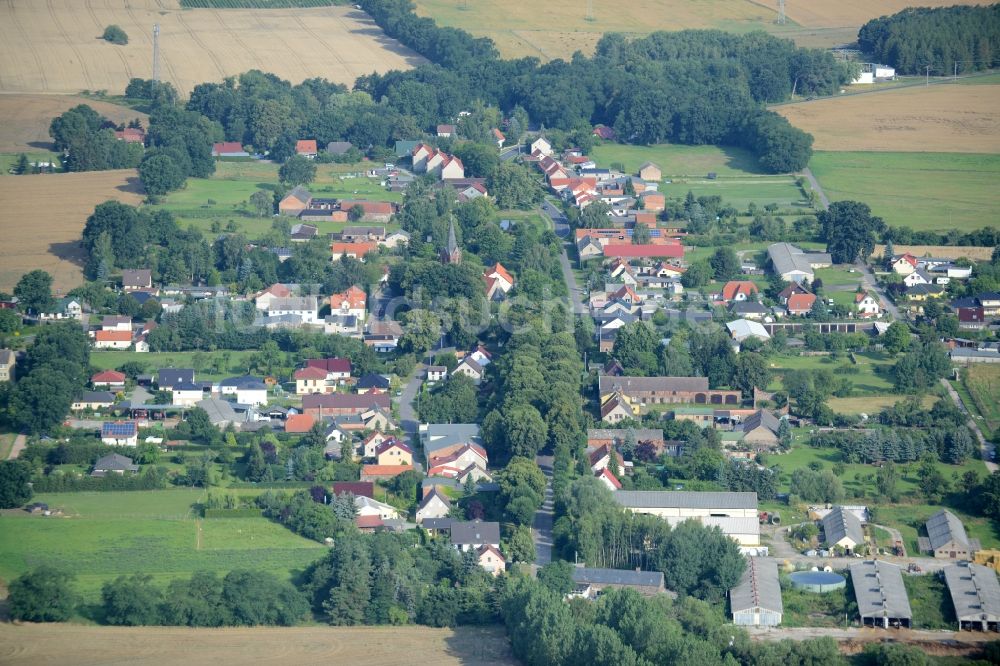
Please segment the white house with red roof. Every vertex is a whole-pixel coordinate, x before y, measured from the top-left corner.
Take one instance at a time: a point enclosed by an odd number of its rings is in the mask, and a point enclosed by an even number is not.
[[[318,149],[316,140],[298,140],[296,143],[295,150],[296,154],[307,158],[308,159],[314,159],[318,154]]]
[[[424,143],[420,143],[412,149],[411,156],[413,171],[418,172],[427,172],[427,160],[437,151],[432,147]]]
[[[465,179],[464,165],[460,158],[446,153],[440,167],[440,179],[445,180]]]
[[[918,260],[912,255],[908,253],[906,253],[893,257],[891,264],[892,270],[899,275],[906,276],[917,270],[918,264]]]
[[[325,370],[321,368],[311,367],[307,367],[296,370],[293,375],[293,378],[296,383],[296,395],[305,395],[317,393],[329,393],[334,389],[327,384],[327,374]]]
[[[622,484],[607,467],[596,472],[595,475],[608,489],[613,491],[622,489]]]
[[[855,294],[855,306],[860,316],[865,317],[877,317],[881,315],[881,306],[877,298],[873,297],[870,293],[866,292]]]
[[[94,343],[94,347],[98,349],[107,349],[128,350],[132,345],[132,341],[133,335],[131,330],[124,331],[120,330],[99,330],[95,332]]]
[[[269,311],[273,300],[277,299],[291,298],[293,294],[290,288],[283,284],[279,283],[275,283],[254,295],[254,300],[256,309],[264,311]]]
[[[308,359],[306,362],[306,367],[313,367],[325,370],[327,374],[327,380],[331,382],[341,382],[349,378],[351,374],[352,368],[350,359],[345,358],[333,357],[334,358],[314,359]]]
[[[509,292],[516,285],[513,276],[498,261],[492,268],[488,268],[484,274],[484,278],[486,285],[486,295],[489,300],[503,300]]]
[[[488,459],[485,449],[477,444],[467,443],[452,447],[448,447],[430,457],[428,461],[428,476],[440,476],[448,478],[457,478],[466,474],[470,467],[477,468],[487,475],[486,470]]]
[[[91,378],[91,383],[94,388],[105,387],[111,390],[119,390],[125,388],[127,377],[124,373],[113,370],[106,370],[94,374]]]
[[[492,359],[491,353],[482,345],[477,345],[476,349],[467,355],[477,362],[482,367],[488,366]]]
[[[506,139],[505,135],[497,128],[492,128],[491,133],[498,146],[501,150]]]
[[[724,302],[738,302],[745,301],[758,294],[759,290],[756,284],[751,281],[729,281],[724,285],[720,295],[720,300]]]
[[[435,486],[427,493],[419,504],[416,513],[416,521],[419,525],[426,519],[445,518],[450,515],[451,508],[451,504],[447,497]]]
[[[367,297],[365,292],[357,286],[352,286],[344,292],[331,295],[330,299],[331,315],[354,316],[361,320],[366,319],[366,305]]]

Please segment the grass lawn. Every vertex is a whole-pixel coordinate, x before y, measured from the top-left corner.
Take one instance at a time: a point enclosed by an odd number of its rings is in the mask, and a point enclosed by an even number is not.
[[[251,161],[218,161],[215,174],[206,179],[189,178],[183,189],[170,193],[158,207],[173,212],[182,228],[191,226],[210,234],[213,223],[219,223],[224,229],[231,220],[244,233],[252,238],[262,235],[272,228],[273,217],[255,217],[249,206],[249,198],[257,189],[274,190],[278,187],[278,166],[269,162]],[[327,198],[356,199],[402,202],[402,193],[388,191],[380,184],[380,180],[361,175],[372,163],[362,163],[354,165],[318,164],[316,180],[307,187],[316,196]],[[348,223],[316,222],[321,234],[339,232]]]
[[[964,403],[975,416],[978,423],[986,436],[991,438],[1000,428],[1000,366],[992,364],[974,364],[961,371],[961,395]]]
[[[116,369],[125,363],[134,361],[144,364],[147,372],[152,373],[161,368],[193,368],[195,356],[199,354],[207,361],[204,369],[196,372],[196,379],[213,380],[246,373],[246,361],[256,351],[229,351],[230,365],[225,373],[212,373],[210,363],[223,352],[157,352],[141,353],[129,351],[93,351],[90,357],[90,365],[99,369]]]
[[[25,154],[30,162],[52,162],[59,164],[61,156],[57,153],[49,151],[26,151]],[[11,175],[10,171],[17,163],[21,153],[0,153],[0,175],[4,176]],[[58,168],[57,173],[63,171]]]
[[[908,396],[896,394],[887,395],[870,395],[840,398],[835,397],[827,398],[826,404],[835,412],[843,414],[860,414],[864,413],[873,416],[884,409],[891,407],[901,401],[906,400]],[[938,398],[928,395],[923,398],[922,404],[927,408],[931,408]]]
[[[848,286],[854,289],[861,283],[862,274],[855,269],[831,267],[827,268],[815,269],[817,279],[821,279],[824,289],[831,287],[844,287]]]
[[[865,202],[891,226],[907,226],[919,231],[974,230],[995,223],[995,213],[1000,201],[1000,190],[995,186],[1000,173],[1000,155],[943,153],[816,152],[810,163],[810,167],[831,201],[856,200]]]
[[[900,529],[907,551],[914,553],[918,552],[917,536],[927,519],[942,508],[941,506],[917,504],[916,505],[900,504],[896,505],[879,505],[877,509],[877,523]],[[961,519],[970,537],[979,539],[984,549],[994,549],[1000,547],[1000,527],[984,517],[971,516],[949,505],[949,510]],[[981,461],[973,461],[979,467],[971,466],[982,474],[985,469]],[[942,471],[946,467],[955,469],[954,466],[942,465]]]
[[[219,519],[203,520],[192,517],[191,506],[204,498],[204,492],[184,489],[119,493],[62,493],[37,495],[36,499],[65,510],[65,517],[30,516],[22,512],[0,516],[0,576],[9,579],[39,564],[53,564],[77,574],[77,589],[83,593],[87,601],[96,601],[101,584],[119,575],[137,572],[149,573],[160,582],[202,570],[224,573],[242,567],[268,571],[287,579],[322,555],[325,548],[263,518]]]
[[[851,381],[854,391],[865,394],[887,394],[893,389],[891,382],[874,371],[877,367],[891,364],[892,360],[885,353],[871,352],[856,353],[857,364],[853,364],[846,355],[835,358],[831,356],[811,356],[787,354],[772,355],[768,360],[772,372],[775,376],[769,388],[775,390],[782,388],[781,379],[782,371],[806,369],[815,370],[824,368],[833,371],[840,367],[855,367],[860,371],[853,374],[838,374],[837,377],[846,377]],[[896,399],[902,399],[901,395]]]
[[[641,165],[648,161],[654,162],[661,167],[664,178],[689,177],[703,178],[712,171],[720,177],[745,177],[754,175],[765,176],[767,180],[773,180],[774,176],[763,171],[750,151],[737,147],[693,146],[662,144],[651,146],[640,146],[606,142],[594,147],[589,156],[600,166],[607,168],[613,163],[621,163],[627,172],[636,173]]]
[[[10,433],[8,434],[0,434],[0,461],[6,460],[9,455],[16,437],[15,433]]]
[[[683,200],[689,190],[697,197],[706,196],[719,196],[725,204],[731,205],[739,211],[747,211],[750,203],[754,203],[760,208],[772,203],[779,205],[779,211],[794,210],[796,214],[807,215],[815,214],[815,210],[804,199],[800,190],[792,177],[779,175],[765,178],[729,179],[704,180],[699,178],[694,180],[674,179],[669,184],[661,185],[660,190],[669,198]]]

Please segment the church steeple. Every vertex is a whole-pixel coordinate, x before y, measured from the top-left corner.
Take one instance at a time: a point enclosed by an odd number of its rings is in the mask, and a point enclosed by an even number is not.
[[[450,221],[448,239],[446,247],[441,254],[442,263],[453,264],[457,264],[461,262],[462,253],[457,241],[453,217]]]

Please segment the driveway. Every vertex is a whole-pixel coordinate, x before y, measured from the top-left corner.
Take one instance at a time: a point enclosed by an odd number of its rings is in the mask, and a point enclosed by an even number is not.
[[[552,562],[552,550],[553,542],[552,537],[553,515],[553,493],[551,484],[553,465],[553,456],[537,455],[536,462],[545,474],[547,483],[545,490],[544,502],[535,515],[532,530],[532,535],[535,546],[536,556],[535,564],[539,567]]]
[[[830,201],[816,178],[809,168],[807,167],[803,169],[802,174],[809,182],[813,190],[817,192],[821,204],[824,210],[829,209]]]
[[[1000,468],[997,463],[993,461],[994,447],[987,441],[975,420],[959,395],[947,379],[942,378],[940,381],[947,391],[952,400],[956,405],[968,418],[967,424],[970,429],[972,429],[979,443],[982,458],[989,473],[991,474]]]
[[[419,420],[413,404],[422,383],[421,374],[423,363],[417,363],[402,391],[401,395],[395,398],[399,407],[400,425],[403,430],[411,436],[411,445],[415,446]]]
[[[541,207],[542,211],[549,219],[553,226],[554,233],[560,238],[565,239],[570,235],[570,227],[568,219],[562,211],[547,199],[542,201]]]
[[[864,262],[857,262],[854,267],[862,273],[862,284],[865,289],[876,295],[879,299],[882,308],[890,313],[895,320],[899,320],[902,318],[899,310],[887,296],[882,288],[879,286],[875,277],[869,266]]]
[[[15,438],[7,459],[9,460],[13,460],[17,459],[21,451],[26,447],[27,439],[24,434],[18,434]]]

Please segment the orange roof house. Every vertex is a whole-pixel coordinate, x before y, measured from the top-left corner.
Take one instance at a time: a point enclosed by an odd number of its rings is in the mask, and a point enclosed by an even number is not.
[[[816,295],[809,293],[795,293],[789,296],[786,306],[787,310],[790,315],[804,315],[810,312],[816,300]]]
[[[295,148],[296,154],[308,157],[315,157],[318,153],[317,144],[316,140],[297,140]]]
[[[303,434],[310,431],[316,421],[312,415],[306,414],[295,414],[287,417],[285,423],[285,432],[293,434]]]
[[[385,465],[369,464],[362,466],[361,477],[361,481],[372,481],[393,478],[403,473],[414,469],[414,465]]]
[[[331,295],[330,300],[331,312],[335,313],[340,310],[348,311],[353,310],[364,310],[366,306],[367,297],[365,292],[357,286],[352,286],[345,291]]]
[[[759,292],[757,285],[750,281],[729,281],[724,286],[721,293],[721,300],[726,302],[746,300]]]
[[[377,248],[377,244],[373,242],[335,242],[331,244],[332,259],[335,261],[343,257],[351,257],[363,261],[366,254],[373,251]]]
[[[126,381],[127,377],[124,373],[113,370],[105,370],[96,374],[91,377],[91,383],[94,385],[124,385]]]

